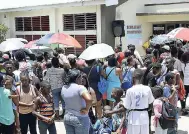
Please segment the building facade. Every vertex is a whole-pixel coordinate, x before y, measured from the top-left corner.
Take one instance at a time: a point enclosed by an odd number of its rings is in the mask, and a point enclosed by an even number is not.
[[[77,39],[80,44],[82,45],[82,49],[69,48],[67,51],[69,54],[74,52],[81,53],[85,49],[88,42],[93,41],[96,43],[101,43],[102,39],[101,38],[101,7],[102,1],[95,1],[89,0],[84,3],[79,2],[65,3],[61,5],[36,6],[32,7],[27,7],[11,9],[6,9],[0,10],[0,23],[2,23],[9,27],[9,32],[8,30],[7,38],[15,38],[13,37],[24,38],[29,41],[36,40],[46,34],[51,33],[60,33],[62,32],[70,35]]]
[[[189,27],[189,1],[183,0],[143,0],[139,2],[138,0],[129,0],[117,6],[116,11],[116,19],[119,20],[124,20],[125,22],[125,28],[126,36],[122,37],[123,45],[123,49],[126,49],[126,46],[131,42],[135,43],[136,42],[136,46],[138,50],[141,54],[144,54],[144,50],[141,45],[147,41],[151,35],[161,34],[165,34],[167,33],[173,29],[179,27]],[[135,34],[132,37],[129,28],[131,28],[133,32],[131,33]],[[117,45],[119,42],[119,38],[116,38]],[[137,29],[140,25],[142,27],[141,28],[137,30]],[[136,41],[134,40],[139,40],[138,42]]]

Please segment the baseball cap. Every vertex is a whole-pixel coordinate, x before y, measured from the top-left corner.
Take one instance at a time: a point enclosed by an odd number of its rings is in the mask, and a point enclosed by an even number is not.
[[[170,47],[168,45],[164,45],[162,48],[168,51],[170,51]]]

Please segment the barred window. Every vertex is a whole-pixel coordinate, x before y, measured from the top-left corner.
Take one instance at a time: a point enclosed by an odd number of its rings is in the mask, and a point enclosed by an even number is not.
[[[28,42],[31,41],[40,39],[43,35],[16,35],[17,38],[23,38],[27,40]]]
[[[81,14],[64,14],[63,17],[63,26],[64,26],[63,30],[66,31],[84,30],[96,30],[96,13],[85,13]]]
[[[48,31],[50,30],[49,17],[50,16],[35,16],[33,17],[16,17],[15,19],[15,23],[16,31]]]

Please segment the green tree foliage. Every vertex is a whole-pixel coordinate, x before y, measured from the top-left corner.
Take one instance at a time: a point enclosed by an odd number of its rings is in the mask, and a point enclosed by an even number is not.
[[[6,35],[9,29],[8,27],[3,24],[0,24],[0,43],[4,41],[6,39]]]

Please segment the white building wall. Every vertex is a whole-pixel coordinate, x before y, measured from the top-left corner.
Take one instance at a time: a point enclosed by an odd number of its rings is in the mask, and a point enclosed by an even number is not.
[[[97,42],[101,42],[101,16],[100,5],[98,6],[89,6],[71,7],[54,8],[35,10],[26,11],[22,11],[6,13],[7,17],[8,18],[3,18],[3,15],[0,14],[0,22],[5,24],[10,28],[9,32],[8,37],[16,37],[16,35],[43,35],[49,33],[63,32],[68,34],[77,35],[97,35]],[[63,14],[68,14],[87,13],[94,13],[96,12],[97,14],[97,30],[83,31],[63,31]],[[50,31],[16,31],[15,28],[15,17],[23,17],[42,16],[46,16],[44,15],[49,15],[50,23]]]
[[[147,41],[150,35],[152,35],[152,23],[149,23],[145,21],[145,19],[136,16],[137,11],[138,12],[140,12],[144,11],[144,4],[147,3],[147,0],[141,0],[140,2],[137,0],[128,0],[128,1],[122,4],[116,8],[116,20],[124,20],[125,22],[125,26],[130,25],[142,25],[142,41],[143,43]],[[125,37],[122,37],[123,50],[127,49],[127,37],[126,39],[127,34],[127,32]],[[141,45],[139,45],[135,44],[137,49],[141,55],[144,55],[144,50]],[[116,44],[119,44],[119,38],[116,38]]]

